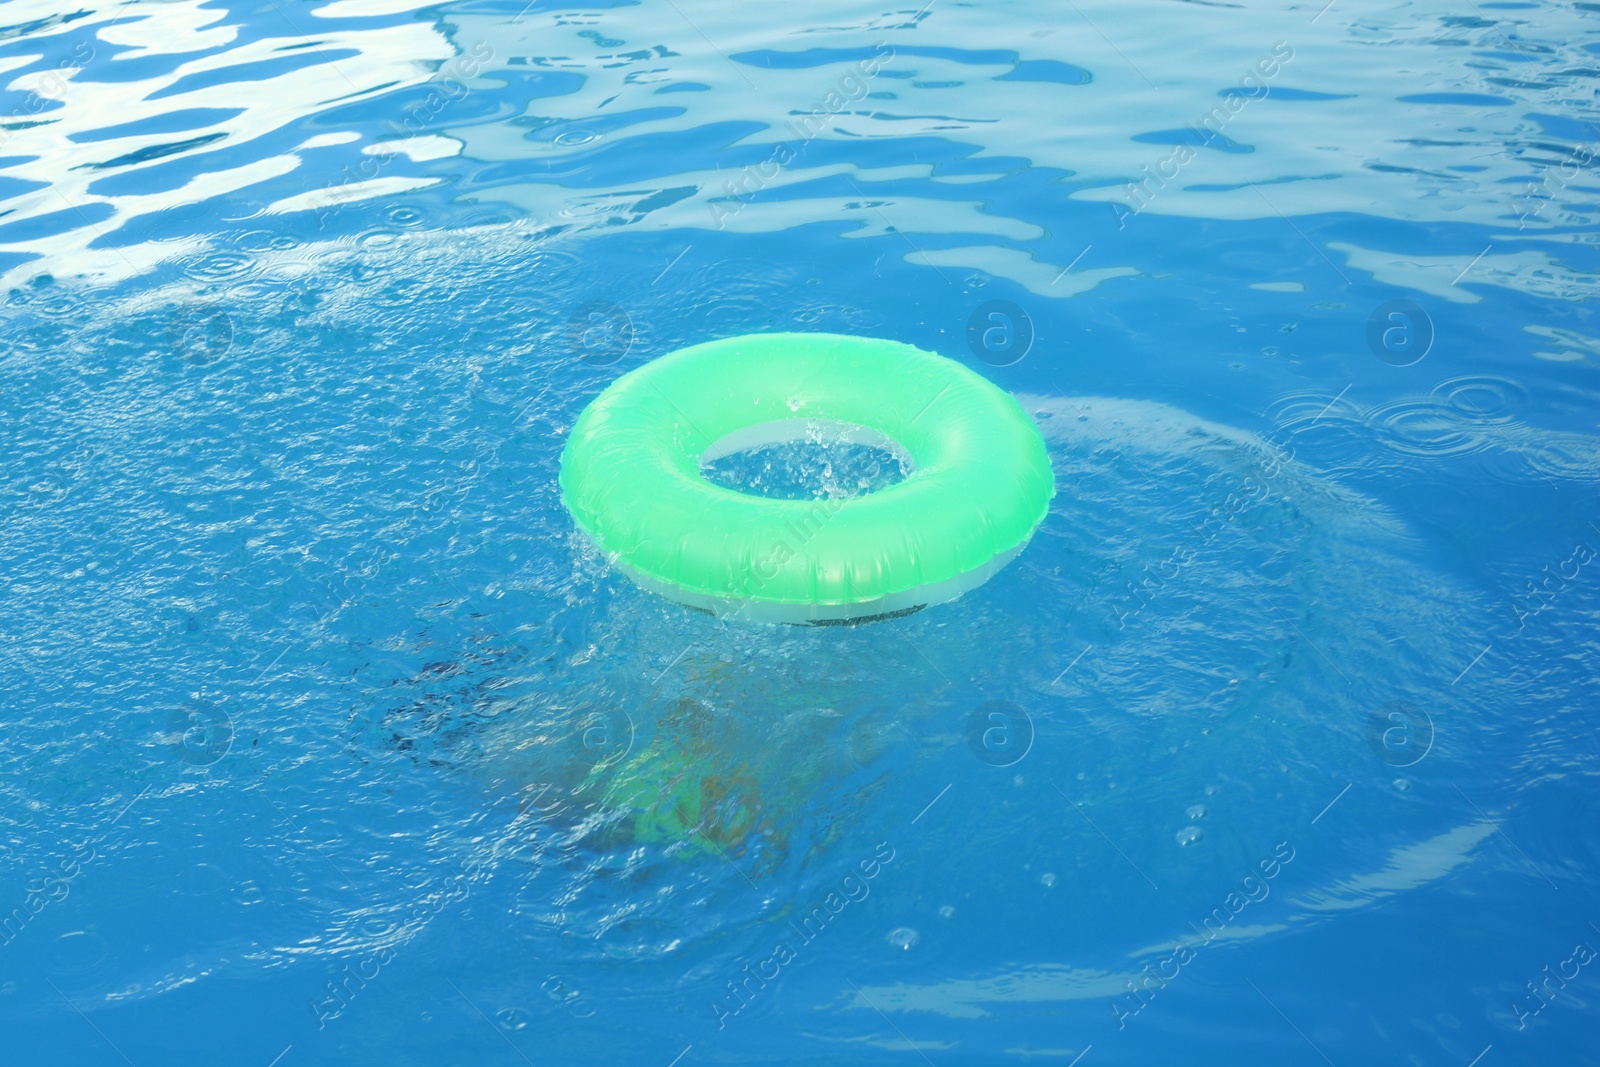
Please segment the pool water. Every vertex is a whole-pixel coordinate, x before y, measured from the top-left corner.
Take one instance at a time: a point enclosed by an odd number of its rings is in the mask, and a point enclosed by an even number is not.
[[[45,4],[16,0],[0,21],[1,448],[7,729],[0,736],[0,1010],[10,1064],[1063,1064],[1599,1064],[1600,677],[1600,287],[1600,5],[1580,3],[922,3],[899,7],[378,0]],[[1016,562],[959,600],[865,626],[767,627],[720,620],[641,592],[574,530],[555,480],[566,431],[620,373],[713,337],[796,329],[892,338],[960,360],[1018,398],[1047,440],[1058,486],[1050,514]],[[717,457],[707,475],[761,496],[852,496],[905,476],[889,450],[821,434]]]

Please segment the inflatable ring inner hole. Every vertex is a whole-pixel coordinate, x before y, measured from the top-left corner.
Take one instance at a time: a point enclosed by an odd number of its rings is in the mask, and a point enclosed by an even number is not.
[[[711,444],[699,457],[700,475],[716,485],[748,495],[796,499],[848,497],[881,491],[910,477],[917,468],[911,452],[897,440],[876,429],[851,422],[822,418],[789,418],[756,423],[728,433]]]

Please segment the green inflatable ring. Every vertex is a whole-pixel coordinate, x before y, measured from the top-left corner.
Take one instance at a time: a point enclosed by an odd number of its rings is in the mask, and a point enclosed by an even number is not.
[[[986,581],[1021,551],[1048,511],[1055,484],[1046,448],[1037,427],[1013,398],[957,362],[897,342],[828,334],[791,333],[744,336],[700,344],[666,355],[619,378],[583,411],[567,439],[559,472],[563,500],[578,526],[609,560],[641,586],[672,600],[715,613],[764,622],[829,624],[900,614],[952,599]],[[712,484],[700,470],[709,459],[772,442],[821,434],[888,447],[913,469],[903,481],[872,493],[816,500],[762,498]]]

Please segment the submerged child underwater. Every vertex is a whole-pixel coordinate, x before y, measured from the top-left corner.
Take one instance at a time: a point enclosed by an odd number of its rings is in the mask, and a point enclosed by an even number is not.
[[[1130,832],[1182,833],[1184,810],[1201,798],[1179,784],[1251,778],[1263,767],[1283,768],[1276,790],[1320,808],[1329,767],[1352,775],[1373,758],[1365,734],[1373,694],[1351,687],[1339,665],[1357,664],[1388,679],[1379,700],[1420,699],[1461,640],[1462,599],[1407,556],[1405,528],[1384,507],[1325,478],[1260,439],[1157,404],[1084,398],[1028,398],[1025,405],[1042,426],[1063,493],[1028,551],[980,590],[909,617],[843,629],[727,624],[641,591],[574,542],[554,566],[550,602],[579,622],[545,659],[466,656],[423,685],[423,701],[393,711],[380,728],[389,743],[464,773],[486,796],[508,796],[543,816],[543,840],[519,912],[611,953],[656,954],[760,917],[777,919],[807,893],[790,891],[868,854],[887,828],[907,826],[938,789],[1048,791],[1052,782],[1081,799],[1139,781],[1126,795]],[[1015,767],[987,765],[969,752],[970,713],[995,698],[1025,707],[1039,733],[1031,757]],[[989,795],[984,833],[997,840],[1037,841],[1038,809]]]
[[[823,848],[840,834],[846,809],[860,809],[882,786],[887,770],[875,767],[886,753],[909,735],[910,719],[881,699],[882,656],[856,660],[843,670],[827,668],[818,652],[851,642],[849,634],[761,626],[765,657],[746,645],[743,663],[730,650],[689,652],[674,664],[671,678],[655,686],[628,687],[613,674],[589,684],[551,687],[542,673],[523,677],[503,659],[476,657],[491,673],[484,683],[392,711],[385,721],[393,746],[415,754],[421,741],[431,762],[471,766],[473,774],[515,788],[522,808],[540,814],[559,850],[630,851],[643,846],[677,860],[719,856],[754,878],[772,872],[803,838],[808,849]],[[916,664],[898,662],[891,667],[916,678]],[[766,662],[776,649],[785,665],[774,672]]]

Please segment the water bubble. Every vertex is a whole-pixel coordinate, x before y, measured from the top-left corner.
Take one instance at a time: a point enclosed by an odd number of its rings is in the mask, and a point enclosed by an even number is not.
[[[528,1025],[526,1020],[520,1012],[513,1008],[500,1009],[495,1014],[496,1019],[502,1029],[510,1031],[519,1031]]]
[[[1214,796],[1217,792],[1217,786],[1207,784],[1203,791],[1206,796]]]
[[[949,920],[955,913],[955,908],[950,905],[943,905],[938,910],[938,915],[943,919]]]
[[[893,948],[903,951],[908,951],[916,946],[920,941],[920,934],[913,929],[906,927],[898,927],[891,931],[887,937],[888,944]]]
[[[68,973],[84,973],[94,970],[110,955],[110,944],[100,933],[90,930],[76,930],[60,935],[51,946],[50,961],[52,970]]]
[[[562,976],[552,975],[541,983],[541,988],[552,1000],[565,1003],[574,1000],[581,995],[579,991],[572,987]]]
[[[1186,808],[1186,818],[1193,820],[1198,820],[1204,818],[1207,813],[1207,808],[1201,804],[1196,804]]]
[[[200,862],[187,864],[176,873],[168,884],[171,891],[179,895],[200,897],[224,892],[229,886],[229,877],[226,872],[214,864]]]
[[[1203,831],[1197,826],[1191,826],[1183,827],[1174,837],[1180,846],[1188,846],[1200,841],[1204,835]]]
[[[1051,888],[1055,886],[1057,882],[1057,877],[1054,873],[1048,872],[1040,876],[1040,884],[1047,888]]]
[[[1403,778],[1394,779],[1394,787],[1400,791],[1407,791],[1410,787],[1409,781]]]

